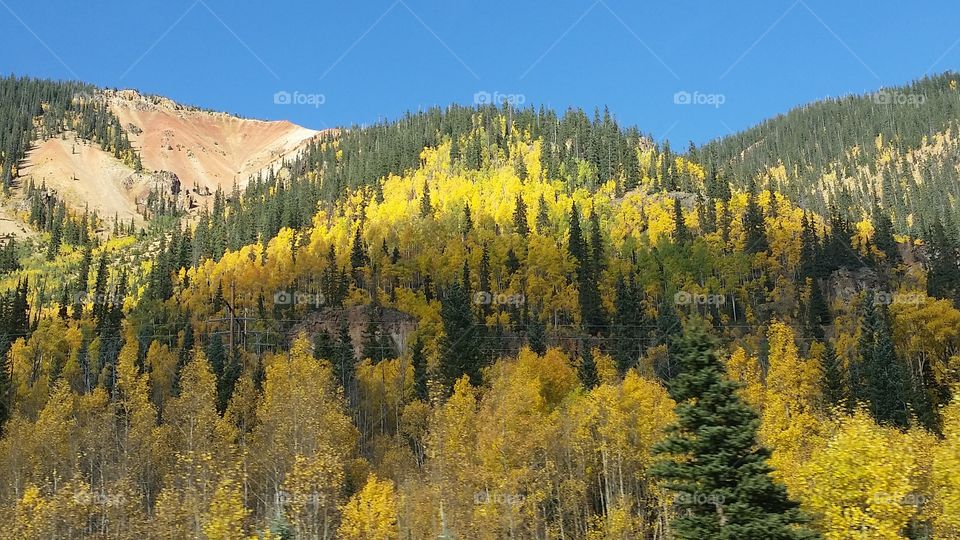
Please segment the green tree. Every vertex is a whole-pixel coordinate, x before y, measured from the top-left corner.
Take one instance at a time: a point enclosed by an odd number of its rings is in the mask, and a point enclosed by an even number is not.
[[[580,362],[578,366],[578,375],[582,385],[588,390],[595,388],[600,384],[599,376],[596,363],[591,349],[587,343],[581,341],[580,345],[581,353]]]
[[[798,504],[789,499],[785,487],[771,479],[772,468],[768,465],[769,451],[757,442],[759,420],[756,413],[739,398],[737,384],[727,379],[722,364],[715,351],[714,341],[700,325],[693,325],[674,344],[672,352],[681,364],[681,373],[668,383],[668,391],[676,403],[677,423],[671,426],[667,439],[655,446],[655,453],[671,456],[655,464],[650,472],[675,494],[678,511],[670,526],[674,538],[731,540],[810,539],[818,537],[805,527],[806,519],[799,510]]]
[[[518,194],[516,198],[514,213],[513,214],[514,230],[523,237],[526,238],[529,233],[529,226],[527,220],[527,207],[521,195]]]
[[[427,402],[429,398],[428,385],[428,369],[426,358],[424,352],[424,343],[418,335],[411,348],[411,362],[413,370],[414,384],[414,395],[416,399]]]
[[[478,321],[473,309],[469,289],[468,275],[465,267],[465,274],[463,282],[454,282],[443,297],[441,303],[441,315],[444,332],[441,342],[440,375],[447,394],[451,391],[456,381],[464,375],[468,375],[472,384],[478,386],[482,379],[482,369],[486,364],[483,337],[483,327]]]

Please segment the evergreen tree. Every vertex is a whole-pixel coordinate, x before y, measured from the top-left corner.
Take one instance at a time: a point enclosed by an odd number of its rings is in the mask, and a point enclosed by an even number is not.
[[[354,281],[358,288],[363,288],[363,280],[361,272],[362,268],[366,266],[369,261],[362,235],[362,225],[358,225],[354,237],[351,247],[350,265]]]
[[[529,231],[529,227],[527,221],[527,207],[523,200],[522,196],[518,194],[516,198],[514,213],[513,214],[514,230],[524,238],[528,237]]]
[[[423,193],[420,200],[420,217],[425,218],[431,216],[433,211],[429,184],[426,182],[424,182]]]
[[[415,398],[426,403],[429,399],[428,384],[428,370],[427,361],[424,352],[424,344],[419,334],[411,347],[411,362],[413,370],[414,386],[414,394]]]
[[[581,350],[581,355],[580,362],[578,366],[578,375],[582,385],[588,390],[592,389],[598,386],[600,382],[596,364],[591,349],[588,344],[581,342],[580,346]]]
[[[314,336],[313,343],[313,354],[315,358],[330,361],[331,365],[335,365],[337,357],[337,346],[331,334],[326,329],[322,329]]]
[[[461,234],[464,238],[472,231],[473,227],[473,223],[472,216],[469,204],[464,205],[461,227]]]
[[[832,343],[827,341],[821,359],[821,390],[825,401],[828,406],[846,408],[849,404],[849,396],[847,387],[848,381],[847,372]]]
[[[758,418],[756,413],[740,400],[735,383],[727,379],[713,342],[704,328],[697,325],[688,330],[671,348],[681,365],[681,373],[668,384],[669,393],[676,403],[677,424],[672,426],[667,439],[653,448],[655,452],[673,457],[655,464],[651,470],[653,475],[663,481],[666,488],[677,493],[677,513],[670,526],[674,538],[697,540],[708,539],[727,540],[814,539],[817,535],[804,527],[806,520],[795,503],[788,498],[786,488],[771,478],[772,469],[767,462],[771,453],[757,441]]]
[[[927,271],[927,293],[930,297],[951,299],[960,306],[960,270],[957,246],[946,232],[941,222],[937,220],[932,225],[927,235],[929,239]]]
[[[691,238],[689,231],[686,226],[683,214],[682,206],[680,202],[679,198],[674,198],[673,215],[675,227],[674,236],[675,243],[682,245],[688,243]]]
[[[642,351],[643,343],[644,326],[646,319],[641,303],[641,291],[632,273],[628,279],[618,278],[616,286],[614,302],[612,355],[620,375],[624,374],[636,364]]]
[[[894,231],[893,224],[888,214],[881,209],[878,204],[875,204],[872,216],[872,224],[874,229],[873,242],[877,249],[885,254],[885,261],[888,266],[892,267],[897,265],[900,261],[899,253],[894,236]]]
[[[763,213],[751,185],[751,189],[748,193],[748,199],[743,218],[743,225],[746,237],[744,249],[749,253],[753,254],[767,251],[769,248],[764,221]]]
[[[537,234],[546,235],[549,231],[550,224],[549,221],[549,216],[547,211],[546,202],[542,194],[541,195],[538,202],[536,225]]]
[[[541,320],[538,312],[534,311],[531,315],[527,324],[527,339],[528,345],[532,351],[539,355],[543,355],[547,352],[546,335],[546,329],[544,324]]]
[[[599,292],[598,283],[593,266],[594,260],[583,237],[580,221],[580,215],[575,203],[571,212],[568,245],[568,253],[576,260],[575,267],[582,326],[590,335],[598,335],[604,331],[606,324]],[[596,250],[602,250],[598,233]]]
[[[472,308],[467,274],[461,283],[454,282],[442,299],[441,306],[441,315],[444,331],[444,337],[441,342],[441,352],[439,373],[447,394],[451,391],[456,381],[464,375],[468,376],[473,385],[479,385],[482,379],[481,372],[486,363],[482,327],[479,323]],[[465,275],[469,268],[465,264]]]
[[[353,386],[355,370],[356,358],[347,320],[345,317],[340,326],[337,342],[337,357],[334,362],[334,372],[338,382],[348,397],[350,397]]]
[[[892,330],[886,305],[875,303],[872,295],[868,292],[864,304],[864,312],[861,324],[861,336],[858,349],[862,380],[861,393],[855,396],[864,403],[878,422],[890,424],[900,427],[906,427],[909,422],[908,388],[905,367],[897,357],[893,342]]]

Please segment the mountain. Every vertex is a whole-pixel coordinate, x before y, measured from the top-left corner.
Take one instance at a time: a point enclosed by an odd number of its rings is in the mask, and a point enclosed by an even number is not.
[[[263,172],[277,169],[283,161],[293,158],[318,132],[283,121],[270,122],[243,118],[182,105],[165,98],[144,95],[132,90],[103,90],[78,84],[76,91],[64,99],[63,107],[98,110],[113,123],[109,137],[121,140],[129,149],[127,158],[98,142],[90,133],[78,133],[75,124],[78,112],[63,112],[61,120],[49,112],[36,116],[40,128],[25,132],[21,137],[29,141],[22,159],[16,166],[18,185],[44,185],[76,212],[88,208],[102,216],[142,222],[148,214],[147,201],[151,192],[172,192],[175,183],[183,194],[178,204],[186,208],[198,207],[217,190],[245,186],[249,178]],[[4,204],[8,213],[14,214],[26,204],[14,188],[15,197]],[[21,83],[19,91],[24,94],[29,83]],[[23,230],[9,227],[11,233],[25,234]],[[9,86],[17,84],[13,79],[4,82]]]
[[[436,107],[373,125],[316,133],[284,123],[262,123],[184,107],[159,97],[32,79],[0,79],[0,161],[10,222],[33,230],[0,247],[0,538],[547,538],[953,538],[960,513],[960,245],[951,219],[955,84],[949,74],[904,87],[903,98],[850,97],[811,105],[730,138],[679,153],[618,122],[610,111],[523,109],[502,105]]]
[[[742,190],[752,183],[760,188],[769,187],[782,192],[809,209],[827,215],[833,206],[855,220],[871,215],[877,204],[890,214],[899,232],[922,237],[936,221],[947,223],[953,234],[958,234],[958,202],[960,198],[960,139],[957,134],[960,129],[960,75],[949,72],[901,86],[880,89],[874,92],[825,100],[802,106],[742,132],[716,140],[692,152],[692,159],[718,171]]]

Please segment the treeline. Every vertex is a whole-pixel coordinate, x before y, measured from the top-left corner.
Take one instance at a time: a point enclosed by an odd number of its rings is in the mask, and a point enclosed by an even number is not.
[[[302,156],[291,165],[294,177],[302,177],[312,171],[323,178],[323,198],[330,202],[347,191],[366,186],[376,186],[379,179],[418,168],[423,148],[435,147],[445,140],[454,141],[451,150],[452,161],[460,163],[469,171],[507,163],[516,163],[519,176],[526,176],[523,167],[510,152],[510,142],[520,135],[544,142],[543,169],[552,178],[566,178],[571,184],[593,188],[610,180],[621,180],[625,189],[635,188],[641,178],[635,150],[642,144],[652,144],[634,128],[622,128],[607,110],[594,112],[592,118],[580,109],[571,109],[561,115],[544,108],[516,109],[507,104],[475,107],[453,106],[408,114],[396,121],[382,121],[370,126],[356,126],[330,133],[310,145]]]
[[[142,167],[139,156],[132,148],[128,137],[117,118],[108,110],[107,106],[94,98],[98,90],[91,85],[73,82],[43,80],[23,77],[8,76],[0,79],[0,166],[0,174],[6,189],[17,175],[17,168],[34,139],[54,137],[66,130],[75,130],[80,138],[92,141],[138,170]]]
[[[956,202],[958,198],[957,131],[960,126],[960,93],[957,74],[948,72],[899,87],[885,88],[869,94],[829,99],[800,107],[739,133],[712,142],[689,152],[691,158],[709,168],[718,170],[727,180],[744,189],[749,182],[759,182],[783,193],[806,208],[824,215],[836,208],[855,221],[870,215],[878,205],[890,214],[898,232],[929,238],[931,227],[941,223],[954,237],[959,233]]]

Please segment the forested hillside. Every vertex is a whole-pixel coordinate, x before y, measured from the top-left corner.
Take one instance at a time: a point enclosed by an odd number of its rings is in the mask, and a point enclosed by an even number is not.
[[[726,173],[730,180],[744,188],[750,182],[777,189],[809,209],[825,214],[833,207],[852,212],[853,219],[869,215],[877,205],[889,211],[898,232],[926,237],[937,223],[944,223],[953,237],[960,233],[957,223],[958,185],[957,139],[960,126],[960,95],[957,73],[947,73],[923,79],[902,87],[886,88],[868,94],[846,96],[805,105],[737,134],[720,139],[694,151],[697,160]]]
[[[0,463],[0,538],[108,538],[577,539],[960,538],[960,278],[955,231],[945,213],[924,214],[922,243],[897,235],[916,231],[890,197],[872,205],[873,190],[850,192],[863,206],[836,203],[840,193],[819,174],[831,167],[880,164],[910,198],[928,191],[925,182],[910,184],[906,166],[933,144],[949,144],[956,90],[947,77],[917,83],[937,111],[895,116],[899,124],[873,123],[865,103],[851,98],[793,113],[740,136],[679,155],[601,112],[526,110],[494,106],[436,109],[377,125],[327,132],[294,159],[227,192],[218,191],[198,214],[161,210],[141,229],[31,198],[37,238],[1,251]],[[833,148],[812,132],[830,114],[843,134]]]

